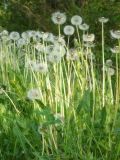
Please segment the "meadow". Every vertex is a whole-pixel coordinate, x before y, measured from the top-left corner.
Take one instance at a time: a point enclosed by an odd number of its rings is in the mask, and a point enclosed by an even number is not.
[[[9,33],[6,29],[0,32],[0,160],[84,160],[120,160],[120,74],[120,30],[114,30],[108,31],[112,41],[114,42],[113,46],[109,48],[108,52],[105,51],[105,37],[106,33],[104,29],[109,19],[101,16],[97,21],[101,27],[101,44],[99,44],[99,59],[97,59],[98,54],[96,43],[95,34],[89,32],[89,25],[85,23],[80,15],[75,15],[69,17],[64,13],[58,11],[52,14],[51,19],[58,31],[57,35],[48,32],[44,32],[37,30],[29,30],[19,33],[15,31]],[[65,21],[69,18],[69,24]]]

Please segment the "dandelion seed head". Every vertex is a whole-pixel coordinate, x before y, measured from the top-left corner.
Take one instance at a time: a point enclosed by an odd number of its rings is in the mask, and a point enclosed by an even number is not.
[[[111,30],[110,33],[112,38],[116,39],[120,39],[120,30],[116,30],[116,31]]]
[[[115,47],[110,49],[112,53],[120,53],[120,47],[119,46],[115,46]]]
[[[51,54],[54,50],[54,45],[48,45],[45,50],[45,52],[47,55]]]
[[[71,19],[71,23],[76,26],[77,26],[81,25],[82,21],[82,18],[78,15],[74,15]]]
[[[86,42],[93,42],[95,39],[95,35],[93,34],[83,34],[83,41]]]
[[[57,36],[55,37],[54,38],[54,43],[53,41],[54,45],[56,45],[65,46],[66,44],[65,40],[63,36],[59,37]]]
[[[48,37],[47,35],[46,41],[51,42],[53,43],[54,41],[54,35],[52,33],[48,33]]]
[[[64,27],[64,34],[69,36],[73,35],[75,30],[73,26],[69,25],[68,25]]]
[[[36,31],[31,30],[26,32],[28,33],[28,34],[30,38],[32,38],[36,37]]]
[[[17,32],[11,32],[9,36],[10,39],[15,41],[19,39],[20,38],[20,34]]]
[[[9,34],[10,33],[6,30],[3,30],[0,34],[0,36],[8,36]]]
[[[32,70],[34,66],[36,63],[36,61],[29,59],[28,58],[25,64],[25,67],[29,69],[31,69],[32,67]]]
[[[85,31],[87,31],[89,29],[89,25],[85,24],[87,23],[82,23],[84,24],[79,25],[80,30]]]
[[[106,60],[106,64],[105,62],[106,66],[112,66],[113,63],[111,59]]]
[[[73,60],[74,61],[79,60],[78,51],[76,49],[72,48],[68,50],[66,54],[66,59],[69,60]]]
[[[107,72],[109,76],[113,76],[115,74],[115,70],[113,68],[109,67],[107,70]]]
[[[110,19],[103,17],[101,17],[97,20],[101,23],[107,23],[109,20]]]
[[[34,44],[36,45],[34,46],[36,50],[40,52],[44,52],[45,48],[46,47],[42,44],[40,43],[36,43],[38,44]]]
[[[25,39],[26,40],[28,40],[30,37],[28,32],[23,32],[21,35],[21,37]]]
[[[39,90],[41,89],[35,88],[31,89],[27,92],[27,98],[31,100],[34,100],[41,99],[42,95],[41,91]]]
[[[53,23],[61,25],[65,23],[66,21],[66,14],[64,13],[62,13],[58,11],[58,12],[53,13],[52,15],[52,19]]]
[[[62,58],[60,54],[56,52],[53,52],[53,53],[47,56],[47,58],[48,62],[55,63],[56,63],[60,62],[61,58]]]
[[[48,72],[48,68],[46,63],[37,63],[33,65],[33,71],[45,74],[46,73]]]
[[[64,46],[56,45],[54,45],[54,52],[60,54],[62,58],[65,54],[66,52],[66,51]]]
[[[16,42],[18,47],[21,47],[27,44],[27,41],[25,39],[21,38],[16,41],[18,42]]]

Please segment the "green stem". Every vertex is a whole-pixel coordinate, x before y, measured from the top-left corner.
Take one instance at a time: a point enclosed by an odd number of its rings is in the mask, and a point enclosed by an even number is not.
[[[103,75],[102,79],[103,77],[102,90],[102,98],[103,108],[105,105],[105,59],[104,46],[104,23],[102,23],[102,59],[103,71]]]

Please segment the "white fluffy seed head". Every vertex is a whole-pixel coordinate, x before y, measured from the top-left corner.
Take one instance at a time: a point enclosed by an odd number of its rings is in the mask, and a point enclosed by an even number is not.
[[[71,19],[71,23],[76,26],[77,26],[81,25],[82,21],[82,18],[78,15],[74,15]]]
[[[68,25],[64,27],[64,34],[69,36],[73,35],[75,30],[73,26],[69,25]]]
[[[55,63],[53,62],[58,63],[61,59],[66,53],[66,51],[64,47],[59,45],[54,45],[49,47],[51,47],[51,52],[47,54],[47,60],[50,62]]]
[[[37,63],[33,65],[33,71],[45,74],[46,73],[48,72],[48,68],[46,63]]]
[[[113,63],[111,59],[107,59],[109,60],[106,60],[106,66],[112,66]]]
[[[120,53],[120,47],[119,46],[115,46],[115,47],[110,49],[112,53]]]
[[[109,20],[110,19],[103,17],[101,17],[97,20],[101,23],[107,23]]]
[[[82,23],[84,24],[79,25],[80,30],[85,31],[87,31],[89,29],[89,25],[85,24],[87,23]]]
[[[54,45],[48,45],[45,50],[46,55],[50,55],[54,50]]]
[[[109,76],[113,76],[115,74],[115,70],[113,68],[109,67],[108,69],[107,67],[107,72]]]
[[[53,23],[58,24],[60,25],[65,23],[66,21],[66,14],[64,13],[62,13],[58,11],[59,12],[56,12],[52,14],[52,18],[51,18],[53,22]]]
[[[20,38],[20,34],[17,32],[11,32],[9,36],[10,39],[15,41],[19,39]]]
[[[21,35],[21,37],[25,39],[26,40],[28,40],[30,37],[28,32],[23,32]]]
[[[93,42],[95,38],[95,35],[93,34],[84,34],[83,37],[83,41],[86,42]]]
[[[110,33],[112,38],[116,39],[120,39],[120,30],[116,30],[116,31],[111,30]]]
[[[60,37],[56,36],[55,38],[54,36],[54,40],[53,44],[56,45],[61,46],[65,46],[66,44],[65,40],[63,36]]]
[[[33,68],[36,63],[36,61],[29,59],[28,58],[25,64],[25,66],[26,68],[32,70],[30,69],[34,69]]]
[[[54,41],[54,35],[52,33],[48,33],[48,37],[47,35],[46,41],[51,42],[53,43]]]
[[[56,45],[54,45],[54,52],[60,54],[62,58],[65,54],[66,52],[66,51],[64,46]]]
[[[47,58],[48,63],[49,62],[56,63],[60,62],[61,58],[62,58],[60,54],[54,52],[54,53],[51,54],[53,55],[48,55]]]
[[[3,30],[0,34],[0,36],[8,36],[9,34],[10,33],[6,30]]]
[[[35,100],[40,99],[42,98],[42,94],[40,90],[41,89],[35,88],[31,89],[27,92],[27,98],[31,100]]]
[[[76,49],[72,48],[68,50],[66,55],[66,59],[69,60],[75,61],[79,60],[78,51]]]
[[[38,43],[34,46],[36,50],[40,52],[44,52],[45,48],[45,46],[43,45],[44,44]]]
[[[27,44],[27,41],[25,39],[21,38],[17,40],[17,46],[20,47],[21,47]]]

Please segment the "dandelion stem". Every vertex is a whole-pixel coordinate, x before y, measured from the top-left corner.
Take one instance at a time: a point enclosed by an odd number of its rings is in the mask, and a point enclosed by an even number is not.
[[[103,77],[102,90],[102,98],[103,108],[105,105],[105,61],[104,48],[104,23],[102,23],[102,57],[103,71],[103,75],[102,79]]]

